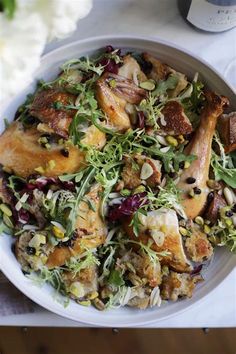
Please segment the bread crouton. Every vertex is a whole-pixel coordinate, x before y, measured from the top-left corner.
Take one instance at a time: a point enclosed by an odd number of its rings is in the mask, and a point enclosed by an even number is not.
[[[193,293],[193,291],[197,283],[202,280],[201,276],[197,276],[193,277],[190,275],[186,273],[179,274],[179,273],[171,271],[169,275],[163,277],[163,281],[161,287],[161,293],[162,299],[167,300],[177,301],[179,297],[186,297],[191,298]]]
[[[192,261],[197,262],[201,262],[208,259],[212,256],[213,252],[213,248],[211,244],[207,238],[206,234],[202,232],[198,229],[194,229],[192,232],[191,236],[186,239],[185,245],[188,255]]]
[[[124,187],[129,189],[133,189],[137,187],[143,182],[141,174],[144,163],[148,164],[151,168],[150,171],[153,171],[151,175],[146,180],[148,186],[153,187],[161,183],[161,163],[158,161],[147,157],[143,155],[141,155],[137,154],[132,157],[125,157],[124,161],[125,163],[122,173],[122,178],[124,182]]]

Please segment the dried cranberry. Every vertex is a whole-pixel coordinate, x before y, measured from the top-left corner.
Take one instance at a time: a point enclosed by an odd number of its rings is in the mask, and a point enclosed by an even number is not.
[[[207,197],[207,202],[210,203],[214,198],[214,192],[213,191],[209,193]]]
[[[64,181],[63,183],[62,181],[62,186],[63,188],[68,190],[73,191],[75,190],[75,184],[71,181]]]
[[[105,51],[106,53],[110,53],[114,51],[114,48],[110,45],[109,45],[105,47]]]
[[[119,69],[119,64],[116,64],[114,60],[112,59],[107,58],[103,58],[100,62],[101,65],[104,66],[104,72],[108,72],[112,73],[117,74]]]
[[[18,212],[18,217],[19,221],[23,223],[27,223],[29,221],[30,215],[28,211],[24,209],[21,208]]]

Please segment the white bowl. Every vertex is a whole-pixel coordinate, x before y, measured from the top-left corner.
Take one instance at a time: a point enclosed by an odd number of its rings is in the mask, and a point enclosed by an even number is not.
[[[132,327],[145,325],[165,319],[185,310],[200,300],[219,285],[232,270],[236,265],[236,255],[231,254],[227,249],[218,249],[212,262],[205,275],[205,281],[200,284],[195,291],[192,298],[183,300],[173,303],[169,303],[157,308],[148,309],[144,311],[130,308],[123,308],[102,312],[90,307],[89,308],[81,306],[70,300],[69,307],[65,307],[59,302],[53,298],[53,289],[48,284],[40,288],[32,284],[32,281],[26,278],[21,271],[20,266],[11,250],[12,238],[3,234],[0,238],[0,269],[16,287],[32,300],[45,308],[69,319],[93,325],[111,327]],[[55,77],[59,71],[59,65],[68,59],[85,55],[90,55],[100,48],[110,44],[117,48],[121,48],[125,50],[145,51],[154,55],[174,68],[187,74],[191,79],[196,71],[200,73],[200,78],[207,83],[210,88],[226,96],[230,99],[233,109],[236,110],[235,95],[232,88],[227,84],[219,74],[206,63],[190,54],[163,41],[143,38],[123,37],[109,37],[105,37],[93,38],[80,41],[69,44],[51,52],[43,57],[40,68],[35,74],[36,79],[42,78],[46,80],[49,80]],[[10,103],[3,111],[3,117],[12,120],[17,107],[24,101],[27,93],[33,92],[35,83],[28,87],[19,95],[13,99]],[[0,127],[0,131],[4,131],[4,125],[2,120]]]

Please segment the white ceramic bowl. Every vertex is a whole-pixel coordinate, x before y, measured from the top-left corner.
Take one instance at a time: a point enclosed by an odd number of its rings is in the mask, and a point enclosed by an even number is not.
[[[49,310],[70,319],[93,325],[111,327],[134,327],[149,324],[167,318],[185,310],[199,301],[213,290],[216,286],[220,284],[236,265],[236,255],[231,254],[225,249],[221,249],[217,250],[213,261],[208,269],[203,282],[196,289],[192,298],[183,300],[173,303],[166,304],[158,308],[148,309],[144,311],[130,308],[123,308],[104,312],[100,312],[92,307],[87,308],[79,305],[72,301],[66,309],[60,302],[53,300],[53,289],[48,284],[40,288],[32,284],[32,281],[26,278],[21,271],[20,266],[11,250],[12,238],[4,234],[0,238],[0,268],[3,272],[14,285],[32,300]],[[230,99],[233,109],[236,110],[235,95],[232,88],[228,85],[218,73],[207,64],[188,53],[160,40],[144,39],[146,38],[116,37],[102,37],[89,39],[72,43],[51,52],[43,57],[40,68],[35,74],[35,78],[49,80],[55,77],[59,71],[60,64],[69,59],[91,54],[100,48],[110,44],[117,48],[121,48],[125,50],[144,51],[149,52],[176,69],[185,73],[191,78],[196,71],[200,73],[200,78],[207,83],[210,88],[226,96]],[[35,83],[34,83],[11,101],[9,105],[4,109],[2,117],[12,120],[17,107],[25,100],[26,94],[34,90]],[[4,125],[1,120],[0,132],[4,130]]]

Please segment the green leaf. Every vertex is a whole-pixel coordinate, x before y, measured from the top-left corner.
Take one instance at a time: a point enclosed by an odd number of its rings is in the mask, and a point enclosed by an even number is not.
[[[115,270],[112,270],[109,276],[108,281],[109,284],[117,287],[124,285],[125,283],[123,279],[122,275],[120,271],[113,269]]]
[[[222,180],[228,185],[233,188],[236,188],[236,169],[231,169],[225,168],[222,166],[217,162],[212,162],[212,165],[213,167],[216,180]]]
[[[177,76],[173,74],[172,74],[164,81],[160,81],[157,85],[157,87],[152,93],[153,96],[158,96],[166,94],[167,90],[174,89],[177,85],[179,80]]]
[[[136,237],[138,237],[140,232],[140,227],[143,225],[141,221],[139,216],[141,215],[139,214],[144,215],[146,216],[147,214],[146,210],[139,208],[133,215],[130,225],[131,226],[133,226],[133,231]]]
[[[11,20],[13,18],[16,8],[16,0],[1,0],[0,3],[0,11],[4,11],[6,14],[7,18]]]
[[[236,150],[232,152],[231,151],[230,156],[232,160],[233,165],[236,169]]]
[[[58,177],[60,181],[64,182],[66,181],[70,181],[74,179],[75,179],[76,184],[77,183],[79,183],[83,177],[85,171],[84,170],[77,173],[73,174],[68,174],[62,175]]]
[[[234,152],[233,154],[226,155],[224,151],[224,147],[220,140],[219,135],[215,133],[214,140],[218,145],[220,153],[220,155],[217,155],[212,149],[211,161],[211,165],[213,169],[215,175],[215,179],[218,180],[222,180],[228,185],[233,188],[236,188],[236,168],[232,168],[230,167],[234,166],[235,160],[235,156]]]

